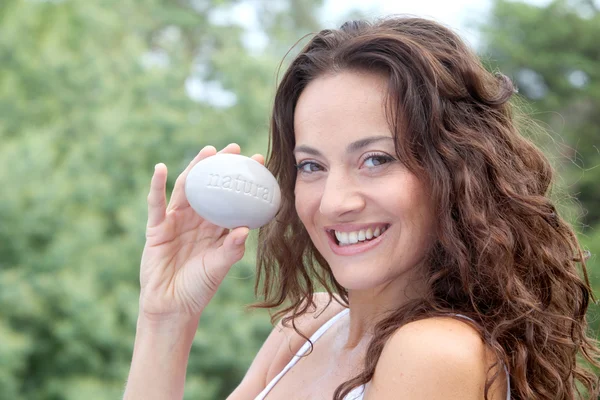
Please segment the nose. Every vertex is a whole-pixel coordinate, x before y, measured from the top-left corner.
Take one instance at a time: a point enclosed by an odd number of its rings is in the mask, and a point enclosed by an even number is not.
[[[327,177],[321,197],[319,209],[321,214],[332,219],[348,214],[361,211],[365,206],[365,199],[361,191],[360,185],[357,184],[354,179],[346,174],[340,173],[334,173],[330,172]]]

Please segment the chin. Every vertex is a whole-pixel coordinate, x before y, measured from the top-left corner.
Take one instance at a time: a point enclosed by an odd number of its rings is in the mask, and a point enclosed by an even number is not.
[[[337,260],[337,262],[329,264],[336,282],[348,291],[361,291],[374,290],[378,288],[388,291],[393,291],[404,292],[408,289],[416,289],[419,285],[416,280],[418,272],[422,267],[422,259],[408,265],[391,265],[389,260],[376,262],[368,260],[349,262],[344,263]]]
[[[362,262],[360,266],[355,266],[350,264],[330,266],[334,277],[337,283],[349,291],[359,291],[372,289],[386,283],[386,278],[374,276],[372,272],[374,267]]]

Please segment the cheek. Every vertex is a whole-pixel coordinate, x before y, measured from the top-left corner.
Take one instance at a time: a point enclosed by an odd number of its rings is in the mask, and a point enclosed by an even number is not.
[[[306,226],[308,223],[311,215],[314,214],[315,202],[317,202],[316,208],[318,211],[318,200],[314,194],[314,192],[311,196],[311,191],[309,186],[305,183],[297,181],[295,187],[294,194],[295,192],[295,205],[296,211],[302,223]]]
[[[401,217],[408,223],[408,227],[419,237],[428,236],[432,234],[434,229],[435,221],[433,213],[433,201],[426,189],[413,175],[404,180],[403,185],[396,185],[395,189],[396,193],[396,198],[399,202],[398,207]],[[394,198],[390,194],[389,199]]]
[[[422,192],[421,195],[417,196],[413,199],[414,203],[414,214],[413,222],[415,229],[416,239],[427,248],[435,235],[435,226],[436,222],[434,216],[433,207],[431,197]]]

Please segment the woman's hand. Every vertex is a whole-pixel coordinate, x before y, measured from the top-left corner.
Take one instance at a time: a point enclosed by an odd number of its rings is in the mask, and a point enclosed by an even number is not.
[[[186,318],[197,319],[212,297],[233,264],[242,258],[249,229],[245,227],[236,228],[231,230],[219,227],[203,219],[190,206],[185,195],[185,180],[192,167],[200,161],[216,154],[216,149],[210,145],[201,150],[177,179],[168,206],[166,200],[167,167],[163,164],[158,164],[155,169],[148,198],[148,219],[146,233],[146,242],[141,260],[140,281],[141,285],[140,308],[140,316],[155,321],[171,320],[173,318]],[[241,150],[237,144],[230,144],[220,152],[238,154]],[[253,159],[264,164],[264,158],[260,155],[254,155]]]

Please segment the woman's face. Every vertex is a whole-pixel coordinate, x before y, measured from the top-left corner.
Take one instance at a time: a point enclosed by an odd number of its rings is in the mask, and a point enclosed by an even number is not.
[[[328,262],[338,283],[349,290],[371,289],[396,282],[404,282],[416,272],[433,240],[434,224],[431,200],[426,187],[396,158],[393,135],[388,126],[384,111],[385,79],[377,75],[344,72],[317,78],[306,87],[298,100],[294,122],[296,145],[294,152],[298,170],[295,188],[295,204],[297,212],[317,249]]]

